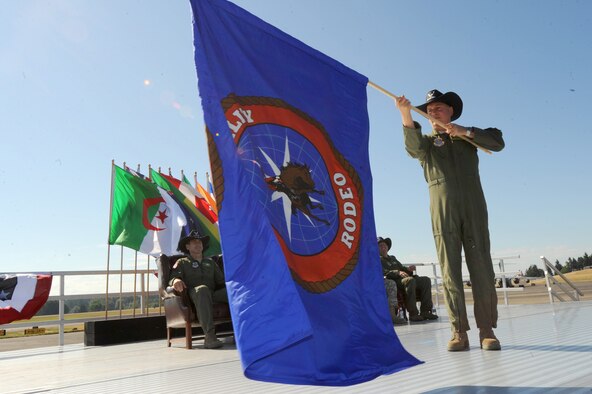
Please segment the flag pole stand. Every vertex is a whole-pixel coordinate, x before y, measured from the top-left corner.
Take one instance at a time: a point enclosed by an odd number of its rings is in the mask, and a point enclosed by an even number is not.
[[[132,306],[133,304],[133,310],[132,317],[135,318],[136,314],[136,305],[137,285],[137,273],[138,259],[138,255],[137,251],[135,251],[134,256],[134,271],[133,292],[133,301]]]
[[[150,286],[150,256],[148,253],[147,258],[147,270],[148,272],[146,278],[146,293],[145,291],[146,296],[144,304],[146,313],[146,316],[149,316],[149,306]]]
[[[433,118],[429,115],[423,111],[414,106],[411,106],[411,110],[419,114],[429,120],[446,129],[446,124],[445,124],[438,120]],[[368,85],[386,95],[397,100],[399,97],[376,84],[368,80]],[[477,148],[489,154],[493,154],[491,151],[479,145],[470,139],[465,136],[460,135],[456,136],[471,144]]]
[[[110,242],[109,244],[111,230],[111,226],[113,203],[114,177],[115,162],[112,158],[111,167],[111,185],[110,198],[109,221],[109,227],[107,244],[108,248],[107,253],[106,281],[105,298],[105,319],[108,319],[108,305],[109,285],[110,263]]]

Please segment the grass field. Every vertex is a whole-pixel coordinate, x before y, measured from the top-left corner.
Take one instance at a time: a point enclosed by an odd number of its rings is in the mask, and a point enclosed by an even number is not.
[[[17,328],[12,328],[8,325],[3,327],[6,331],[5,335],[0,335],[0,340],[6,338],[15,338],[34,335],[44,335],[57,334],[59,331],[58,323],[55,325],[40,326],[40,328],[45,328],[44,333],[36,334],[25,334],[25,327]],[[69,313],[64,316],[65,320],[100,318],[105,316],[105,311],[97,311],[95,312]],[[57,321],[60,317],[57,315],[45,315],[41,316],[35,316],[28,320],[15,321],[14,323],[21,323],[28,322],[32,325],[29,328],[37,326],[35,323],[51,321]],[[64,332],[67,333],[84,331],[84,323],[73,323],[64,325]],[[133,314],[133,310],[129,309],[130,310],[121,310],[121,317],[131,317]],[[156,315],[160,313],[160,308],[149,308],[149,315]],[[120,316],[120,311],[109,311],[108,316],[112,318]],[[136,310],[136,316],[140,316],[142,311]]]
[[[586,269],[584,270],[576,271],[564,274],[567,279],[575,283],[580,282],[592,282],[592,269]],[[545,278],[540,278],[542,279],[538,279],[531,281],[537,285],[541,284],[545,284]],[[562,280],[559,275],[553,277],[559,281],[563,281]]]

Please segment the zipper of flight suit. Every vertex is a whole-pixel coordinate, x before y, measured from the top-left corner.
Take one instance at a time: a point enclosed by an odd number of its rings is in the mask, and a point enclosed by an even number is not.
[[[459,161],[456,156],[457,154],[453,143],[452,142],[452,137],[450,137],[451,144],[450,145],[450,151],[451,159],[453,163],[454,173],[456,179],[455,181],[458,193],[460,194],[459,201],[461,207],[463,215],[463,221],[466,216],[465,205],[465,198],[464,194],[462,190],[463,183],[461,179],[462,172],[460,167],[459,169]],[[463,144],[459,139],[456,144]],[[456,145],[460,147],[462,145]]]

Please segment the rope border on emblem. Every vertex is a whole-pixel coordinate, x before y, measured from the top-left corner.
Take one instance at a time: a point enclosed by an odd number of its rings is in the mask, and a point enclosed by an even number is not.
[[[357,189],[361,207],[363,208],[364,196],[364,191],[358,175],[354,168],[336,148],[322,124],[301,110],[291,105],[280,99],[268,97],[250,96],[239,96],[232,93],[221,101],[224,112],[235,104],[244,105],[264,105],[287,109],[293,112],[306,121],[312,124],[322,133],[335,157],[341,165],[348,173]],[[351,258],[338,273],[331,278],[323,281],[311,282],[305,281],[298,276],[297,273],[290,269],[293,279],[302,287],[306,290],[313,293],[322,293],[327,292],[335,288],[349,276],[353,271],[358,261],[361,239]],[[217,207],[219,215],[222,208],[222,204],[224,192],[224,177],[221,160],[216,145],[209,129],[206,126],[206,131],[209,155]]]

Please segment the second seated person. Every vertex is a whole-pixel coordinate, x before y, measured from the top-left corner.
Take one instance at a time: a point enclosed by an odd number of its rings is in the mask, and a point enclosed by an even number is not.
[[[414,275],[413,270],[414,266],[406,267],[393,256],[387,254],[392,246],[392,242],[390,238],[386,238],[378,237],[378,243],[383,272],[385,278],[394,280],[398,288],[403,290],[405,294],[405,306],[409,314],[409,320],[412,322],[418,322],[426,320],[437,320],[438,316],[432,312],[433,305],[431,291],[431,280],[427,277]],[[420,302],[420,311],[417,307],[418,298]]]

